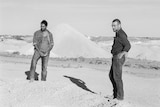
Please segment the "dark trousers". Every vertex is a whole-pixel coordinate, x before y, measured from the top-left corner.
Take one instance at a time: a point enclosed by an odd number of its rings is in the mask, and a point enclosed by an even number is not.
[[[42,64],[41,80],[44,81],[46,81],[47,73],[47,67],[49,58],[49,54],[46,56],[40,56],[39,52],[35,50],[34,54],[32,58],[30,70],[30,79],[34,79],[35,75],[34,77],[35,74],[36,66],[39,59],[41,58]]]
[[[125,57],[124,56],[120,59],[118,59],[117,55],[114,55],[112,59],[112,63],[109,75],[109,77],[112,83],[113,87],[113,92],[114,98],[116,98],[120,100],[123,100],[124,96],[123,84],[122,77],[122,67],[125,61]]]

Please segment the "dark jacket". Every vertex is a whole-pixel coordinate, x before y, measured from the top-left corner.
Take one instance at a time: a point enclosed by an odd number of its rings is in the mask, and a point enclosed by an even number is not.
[[[114,41],[112,47],[111,53],[114,55],[116,55],[122,52],[123,51],[129,52],[128,51],[130,50],[131,46],[129,41],[128,40],[127,35],[121,28],[117,33],[116,31],[116,36],[114,37]]]

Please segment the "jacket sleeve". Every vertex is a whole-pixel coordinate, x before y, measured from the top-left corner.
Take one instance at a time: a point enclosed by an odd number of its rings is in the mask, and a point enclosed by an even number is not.
[[[54,42],[52,33],[50,33],[49,37],[50,35],[50,45],[54,45]]]
[[[34,47],[37,43],[36,33],[35,31],[33,38],[33,45]]]
[[[123,50],[124,51],[128,52],[130,50],[131,46],[130,42],[128,40],[127,35],[123,34],[121,34],[121,39],[123,47],[124,47]]]

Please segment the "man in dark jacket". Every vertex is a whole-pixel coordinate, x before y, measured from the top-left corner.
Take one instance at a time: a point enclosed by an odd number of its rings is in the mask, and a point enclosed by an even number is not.
[[[114,21],[113,19],[112,26],[113,30],[115,33],[114,41],[113,43],[111,52],[113,56],[112,59],[112,63],[109,75],[109,77],[112,83],[113,87],[113,97],[117,99],[118,100],[123,100],[124,98],[123,82],[122,79],[122,67],[126,59],[128,51],[130,50],[131,46],[129,40],[128,42],[127,34],[123,31],[121,27],[121,23],[119,19],[115,19]]]
[[[34,33],[33,42],[34,50],[34,54],[32,58],[30,70],[30,82],[33,82],[35,79],[35,72],[37,63],[40,58],[41,58],[42,62],[42,66],[41,79],[42,81],[46,81],[47,73],[47,68],[50,52],[53,47],[54,43],[53,41],[53,37],[51,32],[47,30],[47,26],[48,24],[46,20],[43,20],[41,23],[41,29],[37,31]]]

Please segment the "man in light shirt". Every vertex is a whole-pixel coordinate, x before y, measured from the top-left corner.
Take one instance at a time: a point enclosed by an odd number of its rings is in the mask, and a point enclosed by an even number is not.
[[[46,20],[43,20],[41,23],[41,29],[37,31],[34,33],[33,42],[34,50],[34,54],[32,58],[30,70],[30,82],[32,82],[36,79],[34,77],[37,63],[40,58],[41,58],[42,62],[42,68],[41,77],[41,81],[46,81],[47,73],[47,68],[50,52],[54,45],[52,33],[48,30],[47,29],[48,24]]]

